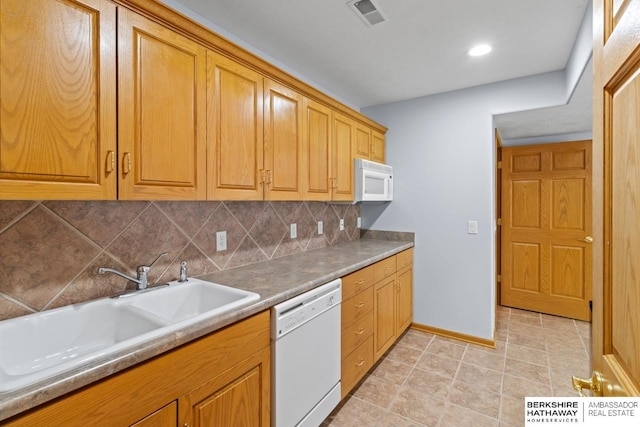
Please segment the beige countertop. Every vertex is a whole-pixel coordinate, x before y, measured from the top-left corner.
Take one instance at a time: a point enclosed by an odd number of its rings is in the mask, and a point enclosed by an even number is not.
[[[198,278],[255,292],[261,297],[258,301],[239,310],[219,316],[158,338],[121,352],[95,361],[24,388],[0,394],[0,421],[123,370],[183,344],[269,308],[283,301],[414,246],[412,241],[380,240],[367,238],[342,243],[329,247],[205,275]]]

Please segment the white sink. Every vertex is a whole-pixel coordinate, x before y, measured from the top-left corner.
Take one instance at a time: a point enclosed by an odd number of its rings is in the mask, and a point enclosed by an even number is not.
[[[119,298],[105,298],[11,319],[0,322],[0,393],[24,387],[62,372],[73,369],[99,357],[112,354],[204,320],[239,308],[259,299],[258,294],[192,278],[185,284],[172,283],[168,286]]]
[[[195,317],[199,318],[203,316],[208,317],[237,308],[260,298],[258,294],[213,283],[201,281],[191,278],[187,284],[173,284],[164,289],[137,295],[131,306],[158,317],[163,321],[172,323],[184,321]]]

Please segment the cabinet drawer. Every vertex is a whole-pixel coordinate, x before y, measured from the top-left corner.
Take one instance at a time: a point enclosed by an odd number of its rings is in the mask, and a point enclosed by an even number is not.
[[[396,255],[397,269],[399,271],[413,263],[413,248],[411,248],[399,253]]]
[[[347,275],[342,278],[342,297],[343,301],[348,299],[374,284],[373,275],[373,265],[372,265]]]
[[[343,327],[351,325],[354,322],[364,317],[368,313],[373,311],[373,287],[369,287],[369,288],[355,296],[343,302],[341,311],[342,317],[342,323]]]
[[[364,376],[373,365],[373,338],[371,335],[367,340],[343,360],[341,370],[341,390],[342,398],[344,398],[351,390]]]
[[[341,349],[343,358],[347,356],[366,340],[366,339],[372,335],[373,331],[373,311],[370,312],[360,319],[356,321],[347,327],[343,327],[341,335]]]
[[[385,278],[395,273],[396,271],[396,256],[392,256],[373,264],[374,272],[374,284]]]

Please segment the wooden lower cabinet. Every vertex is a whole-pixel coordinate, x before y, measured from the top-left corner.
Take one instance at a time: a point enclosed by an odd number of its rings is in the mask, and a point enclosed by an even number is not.
[[[9,426],[42,426],[51,424],[69,426],[174,426],[268,426],[270,418],[270,314],[267,310],[144,362],[70,394],[4,421]]]
[[[413,287],[412,278],[413,249],[409,249],[343,277],[342,326],[342,370],[341,385],[343,398],[350,392],[397,339],[412,323],[412,291]]]

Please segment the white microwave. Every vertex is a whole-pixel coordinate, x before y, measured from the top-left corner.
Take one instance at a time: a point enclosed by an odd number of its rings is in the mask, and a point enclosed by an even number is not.
[[[355,159],[355,165],[354,169],[355,173],[355,195],[354,202],[363,202],[368,201],[385,202],[393,200],[393,170],[392,166],[378,163],[362,159]]]

